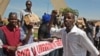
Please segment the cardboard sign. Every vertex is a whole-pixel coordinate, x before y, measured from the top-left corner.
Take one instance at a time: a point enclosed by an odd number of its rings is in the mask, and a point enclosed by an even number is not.
[[[24,20],[27,25],[30,23],[33,23],[40,22],[40,20],[38,16],[34,14],[29,14],[24,16]]]

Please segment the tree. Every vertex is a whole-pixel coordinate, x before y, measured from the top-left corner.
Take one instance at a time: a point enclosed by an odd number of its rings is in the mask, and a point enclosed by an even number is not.
[[[69,8],[61,8],[60,11],[62,14],[63,15],[67,12],[71,12],[72,13],[78,17],[79,15],[79,13],[77,9],[73,9],[68,7]]]

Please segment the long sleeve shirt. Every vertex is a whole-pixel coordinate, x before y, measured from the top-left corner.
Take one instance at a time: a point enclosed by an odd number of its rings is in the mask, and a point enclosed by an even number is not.
[[[98,41],[99,41],[100,35],[100,29],[99,31],[96,35],[96,36],[95,40]]]
[[[91,56],[98,56],[99,54],[99,52],[92,43],[87,36],[85,32],[75,26],[74,26],[68,34],[65,30],[66,28],[59,29],[51,28],[51,32],[50,30],[51,35],[58,36],[56,37],[61,37],[62,38],[63,48],[63,52],[64,50],[63,56],[86,56],[86,52],[89,51],[91,54]]]

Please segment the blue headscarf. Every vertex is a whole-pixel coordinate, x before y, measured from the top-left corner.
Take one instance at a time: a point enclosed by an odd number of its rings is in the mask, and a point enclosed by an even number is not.
[[[48,23],[50,21],[51,17],[51,15],[45,13],[42,17],[42,22],[44,23]]]

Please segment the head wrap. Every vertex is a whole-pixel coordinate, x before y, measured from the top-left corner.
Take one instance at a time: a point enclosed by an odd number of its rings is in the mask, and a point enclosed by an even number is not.
[[[42,17],[42,22],[44,23],[48,23],[50,21],[51,17],[51,15],[45,13]]]

